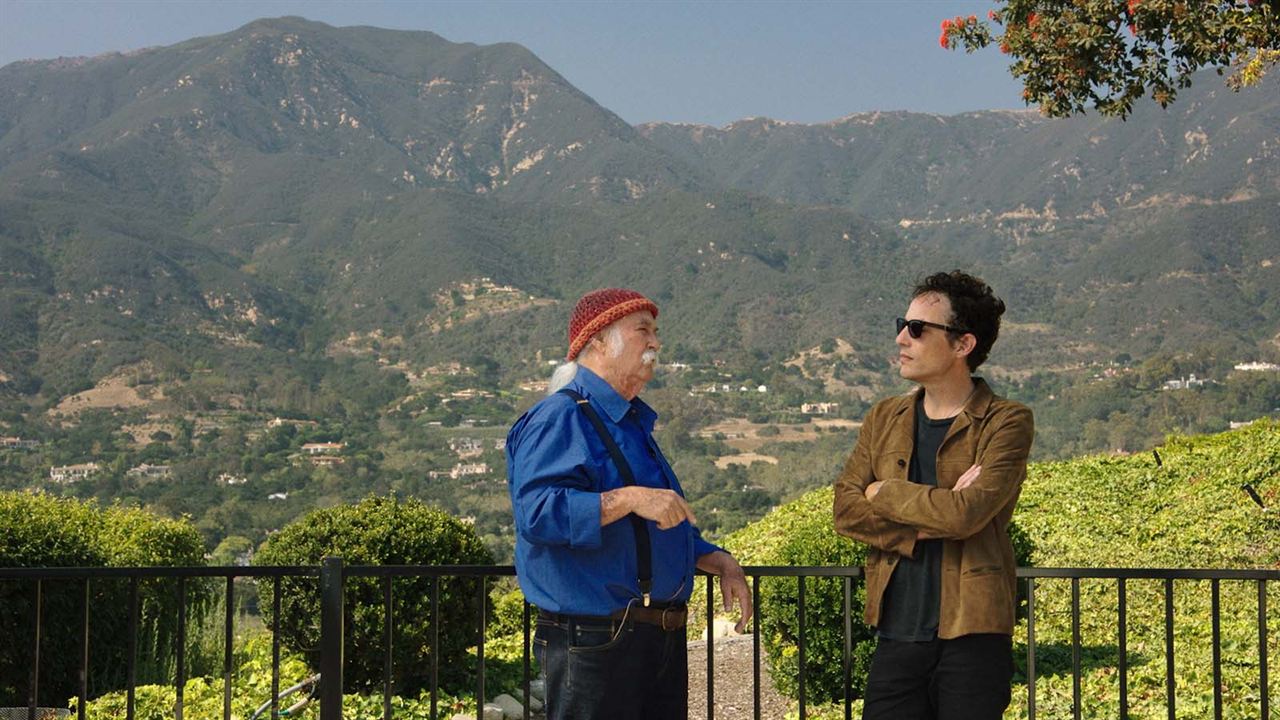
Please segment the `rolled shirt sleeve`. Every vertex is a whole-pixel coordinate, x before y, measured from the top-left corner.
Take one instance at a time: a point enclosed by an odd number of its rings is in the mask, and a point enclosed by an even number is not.
[[[713,544],[703,538],[699,529],[695,527],[693,529],[693,554],[695,559],[714,552],[723,551],[723,548]]]
[[[553,546],[562,545],[577,549],[593,549],[601,546],[601,514],[599,485],[589,469],[592,464],[575,413],[547,413],[546,417],[528,418],[526,423],[513,429],[507,449],[513,506],[517,532],[532,544]]]

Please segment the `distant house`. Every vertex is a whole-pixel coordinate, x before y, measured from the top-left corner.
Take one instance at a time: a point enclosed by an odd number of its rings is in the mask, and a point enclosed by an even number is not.
[[[154,479],[167,478],[171,476],[171,467],[167,465],[151,465],[144,463],[127,471],[126,474],[129,477],[147,479]]]
[[[322,443],[308,443],[303,445],[301,449],[303,453],[313,456],[320,455],[326,455],[341,452],[345,446],[345,443],[335,443],[326,442]]]
[[[277,417],[267,422],[267,428],[275,428],[290,425],[297,427],[317,427],[318,423],[314,421],[289,419]]]
[[[1207,383],[1207,380],[1199,378],[1193,373],[1187,376],[1174,380],[1169,380],[1164,383],[1162,390],[1169,390],[1190,389],[1196,387],[1201,387]]]
[[[801,413],[808,415],[829,415],[834,414],[839,411],[840,403],[836,402],[819,402],[815,403],[803,403],[801,407]]]
[[[500,438],[494,441],[494,450],[504,450],[506,446],[506,438]]]
[[[237,486],[246,484],[249,481],[247,477],[238,476],[223,472],[215,480],[216,484],[227,486]]]
[[[481,455],[483,451],[483,440],[478,438],[462,437],[450,439],[449,444],[450,449],[457,454],[459,458],[464,458],[475,457]]]
[[[287,500],[288,496],[288,493],[282,492],[276,492],[268,495],[267,498],[269,500]]]
[[[331,467],[344,464],[345,459],[341,457],[324,455],[315,455],[308,458],[312,465],[318,467]]]
[[[451,478],[456,479],[467,476],[482,475],[488,474],[490,469],[487,463],[468,463],[470,464],[459,463],[451,470],[449,474]]]
[[[0,449],[18,449],[27,450],[34,449],[40,445],[39,440],[26,440],[16,437],[0,437]]]
[[[100,471],[100,466],[94,462],[89,463],[50,467],[50,480],[56,483],[67,483],[86,479],[96,474]]]
[[[1260,362],[1250,362],[1246,363],[1239,363],[1234,366],[1234,370],[1255,372],[1266,371],[1280,371],[1280,366],[1274,363]]]

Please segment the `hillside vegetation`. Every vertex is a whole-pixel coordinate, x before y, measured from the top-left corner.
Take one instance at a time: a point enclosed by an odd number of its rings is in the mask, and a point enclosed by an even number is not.
[[[871,113],[813,126],[752,119],[721,128],[628,125],[520,45],[453,43],[431,33],[340,27],[290,17],[259,20],[227,33],[125,54],[13,62],[0,71],[0,486],[146,505],[194,519],[209,549],[254,547],[287,522],[313,509],[387,492],[425,500],[469,519],[497,558],[510,557],[511,524],[501,445],[504,430],[534,401],[565,344],[566,317],[579,294],[601,286],[635,286],[661,305],[664,371],[644,395],[663,414],[659,435],[709,532],[723,535],[830,478],[850,443],[814,420],[857,421],[873,399],[906,390],[896,371],[893,324],[916,278],[959,266],[987,278],[1010,308],[985,374],[1002,394],[1034,408],[1040,433],[1036,460],[1148,447],[1170,433],[1211,432],[1280,412],[1280,154],[1276,81],[1236,95],[1198,81],[1169,112],[1143,105],[1126,123],[1090,118],[1054,122],[1023,112]],[[762,446],[745,455],[721,429],[729,418],[745,418]],[[1196,374],[1195,382],[1166,392],[1167,383]]]

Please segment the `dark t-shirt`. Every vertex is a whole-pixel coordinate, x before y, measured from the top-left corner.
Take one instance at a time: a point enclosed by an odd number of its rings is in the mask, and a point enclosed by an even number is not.
[[[885,592],[877,632],[882,637],[899,641],[931,641],[936,639],[939,621],[941,577],[942,540],[923,540],[916,543],[914,557],[900,557]],[[915,483],[937,486],[936,463],[937,453],[954,419],[933,420],[925,416],[922,399],[917,401],[915,409],[914,448],[909,468],[908,480]]]

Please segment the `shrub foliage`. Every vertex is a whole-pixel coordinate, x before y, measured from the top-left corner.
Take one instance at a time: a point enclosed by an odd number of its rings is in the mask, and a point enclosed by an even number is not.
[[[292,523],[267,540],[254,560],[258,565],[317,565],[327,556],[342,557],[347,565],[427,565],[492,564],[494,559],[471,528],[443,511],[414,500],[399,500],[392,497],[369,497],[359,503],[317,510]],[[448,619],[438,624],[431,612],[434,578],[406,578],[393,580],[392,625],[393,681],[397,693],[412,695],[430,687],[433,653],[439,660],[439,681],[444,688],[463,688],[470,676],[467,650],[478,638],[481,604],[477,579],[456,578],[440,580],[438,617]],[[345,581],[345,686],[350,690],[382,688],[385,657],[383,578],[351,577]],[[273,583],[260,584],[261,608],[268,627],[281,634],[283,644],[303,655],[314,670],[319,668],[319,588],[314,579],[288,578],[281,580],[280,616],[273,616]],[[433,644],[438,630],[439,646]]]
[[[164,519],[140,509],[100,506],[41,493],[5,492],[0,493],[0,567],[114,567],[203,565],[203,541],[188,521]],[[39,702],[42,706],[63,706],[67,698],[78,694],[82,617],[86,598],[84,581],[43,581],[40,586],[41,616]],[[89,582],[87,599],[92,610],[89,641],[91,652],[88,685],[91,696],[124,687],[128,647],[130,581],[105,579]],[[25,704],[28,697],[35,626],[35,581],[0,581],[0,637],[6,638],[4,652],[0,652],[0,697],[14,698]],[[176,580],[147,580],[139,583],[138,682],[161,681],[173,661],[177,619]],[[197,624],[210,603],[200,584],[187,584],[188,623]]]

